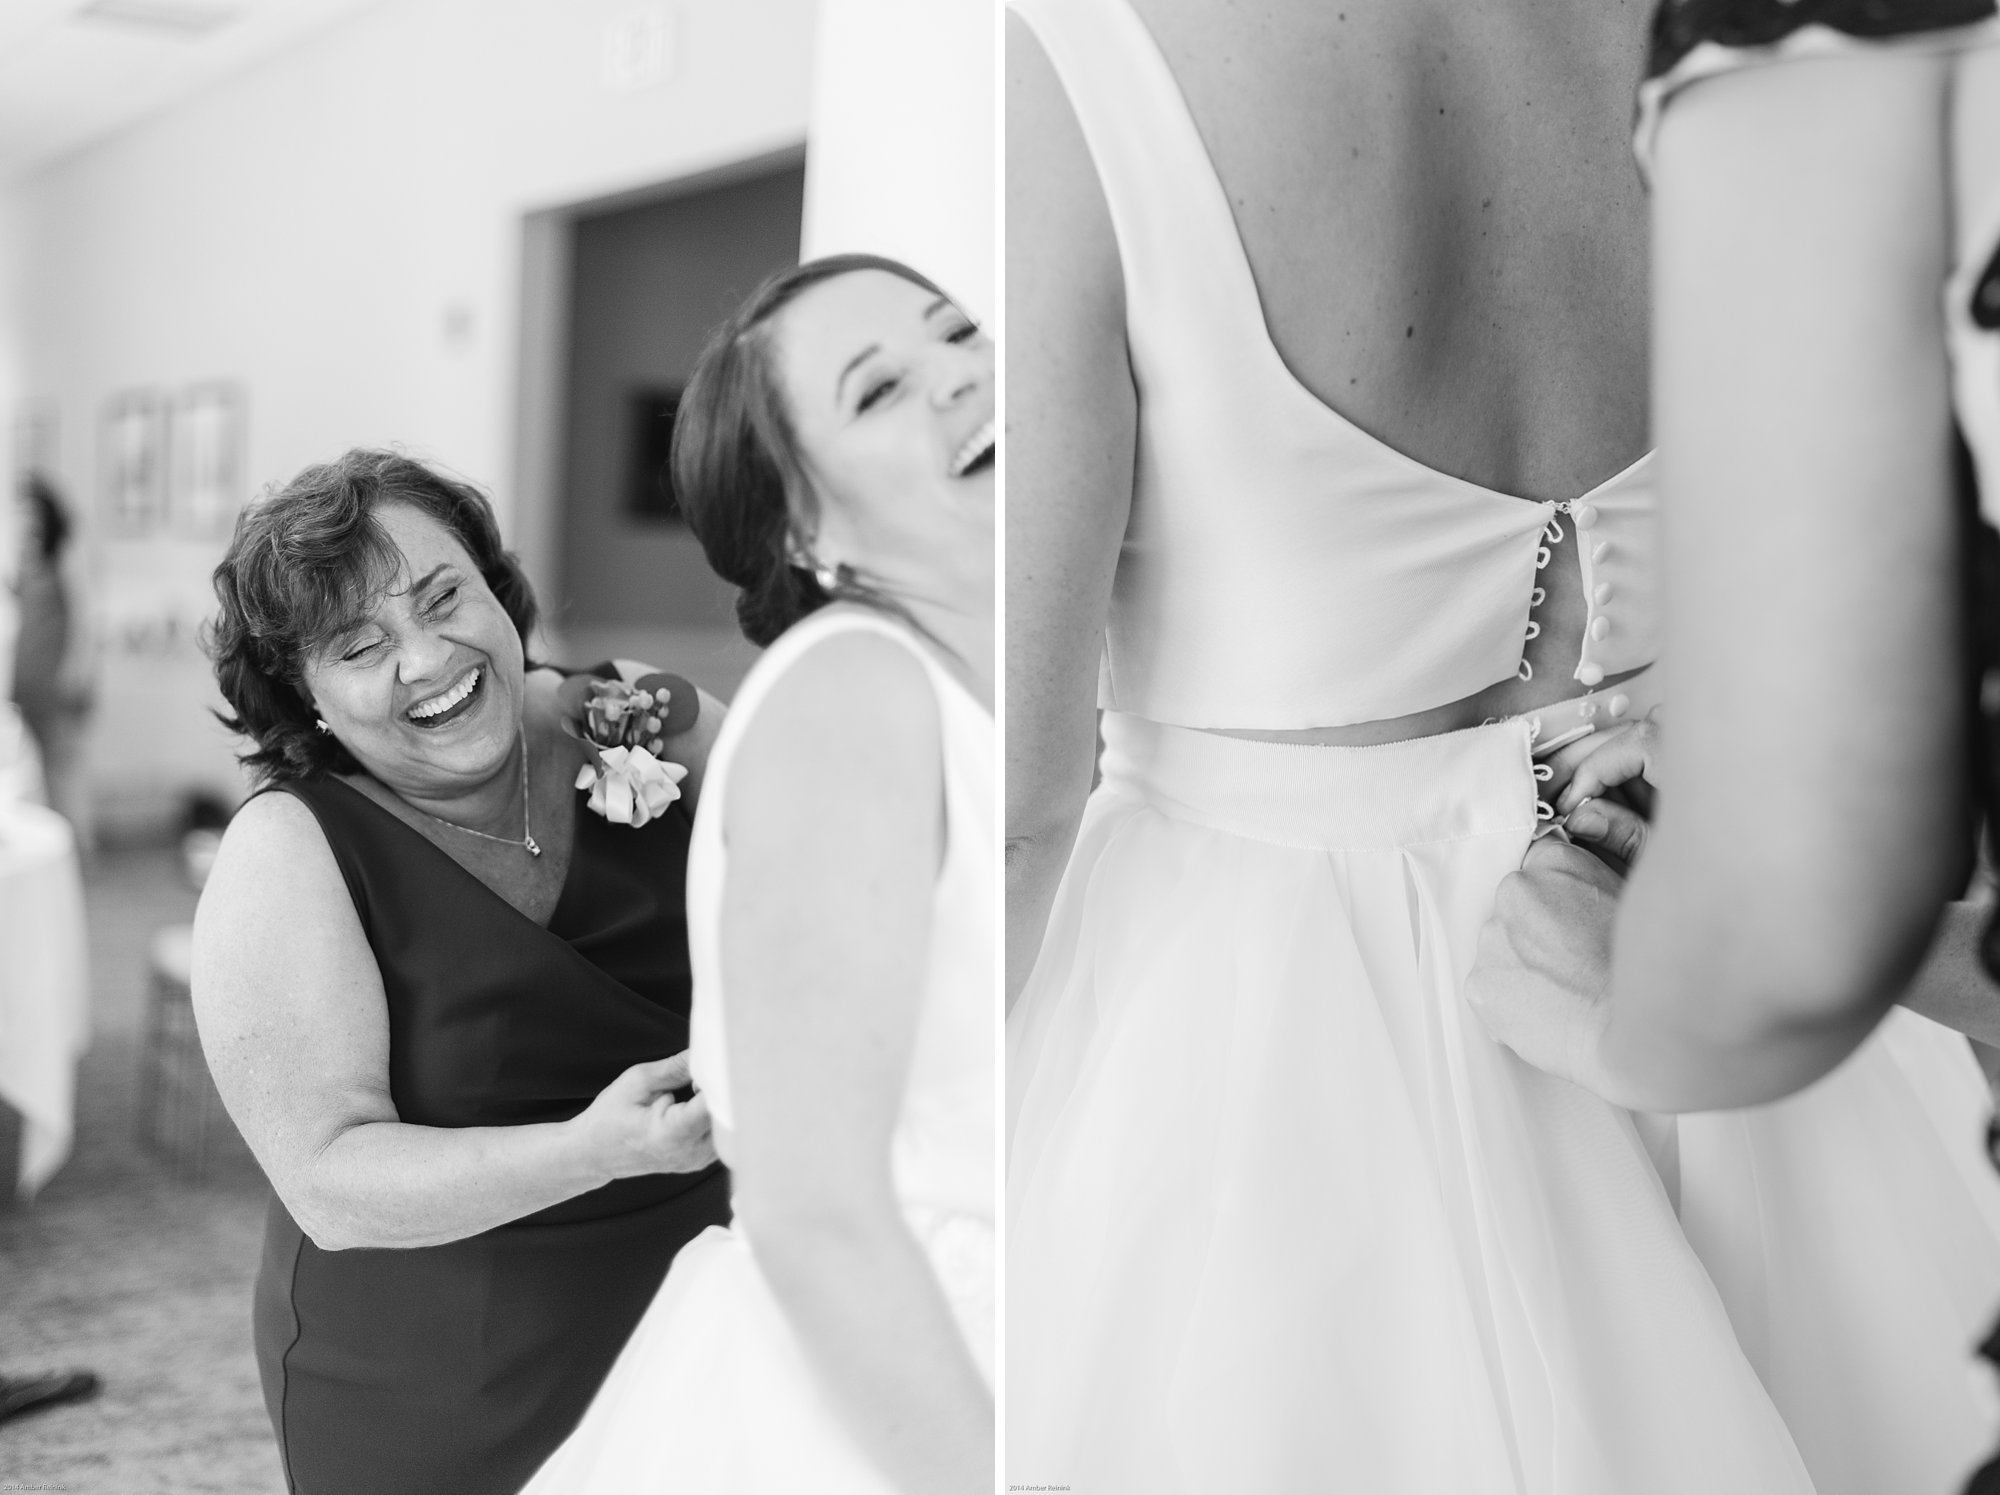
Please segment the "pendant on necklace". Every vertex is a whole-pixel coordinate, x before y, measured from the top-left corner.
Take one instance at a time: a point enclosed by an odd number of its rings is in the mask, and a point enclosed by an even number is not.
[[[538,857],[542,854],[531,833],[525,836],[523,844],[531,856]]]

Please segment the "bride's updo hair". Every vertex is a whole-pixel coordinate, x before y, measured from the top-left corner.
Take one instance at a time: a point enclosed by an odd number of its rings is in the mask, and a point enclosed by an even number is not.
[[[712,336],[683,395],[675,421],[671,463],[676,497],[714,572],[741,589],[736,606],[740,629],[752,643],[765,646],[799,620],[835,599],[899,609],[840,567],[829,591],[808,567],[796,564],[795,531],[815,528],[818,502],[805,471],[777,373],[771,331],[775,316],[809,287],[848,273],[871,270],[895,275],[937,295],[945,295],[929,279],[895,260],[868,254],[844,254],[817,259],[770,276]]]

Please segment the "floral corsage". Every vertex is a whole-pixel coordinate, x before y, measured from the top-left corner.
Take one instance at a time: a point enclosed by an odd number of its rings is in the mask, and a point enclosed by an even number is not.
[[[659,756],[667,740],[693,727],[699,714],[699,696],[694,686],[674,674],[650,673],[629,681],[578,675],[564,682],[559,693],[564,730],[587,745],[594,760],[580,767],[575,788],[589,791],[588,808],[611,823],[643,827],[680,798],[679,784],[689,770]]]

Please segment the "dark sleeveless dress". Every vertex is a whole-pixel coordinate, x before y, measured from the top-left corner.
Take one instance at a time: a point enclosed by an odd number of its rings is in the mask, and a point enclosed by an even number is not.
[[[255,1300],[254,1332],[263,1388],[293,1495],[511,1495],[576,1426],[684,1242],[730,1217],[727,1174],[718,1164],[700,1173],[628,1178],[468,1239],[425,1248],[323,1251],[306,1239],[280,1201],[272,1200]],[[683,896],[691,820],[681,807],[637,831],[579,810],[571,867],[547,929],[535,925],[420,834],[346,784],[331,778],[283,785],[314,812],[341,868],[383,978],[389,1016],[391,1094],[403,1122],[438,1127],[514,1125],[570,1119],[624,1068],[685,1049],[691,990]]]

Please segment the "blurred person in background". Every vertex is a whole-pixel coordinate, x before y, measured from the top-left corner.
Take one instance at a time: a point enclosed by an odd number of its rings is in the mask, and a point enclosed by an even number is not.
[[[12,694],[38,749],[49,805],[69,819],[80,848],[89,849],[92,823],[83,776],[82,738],[94,698],[87,635],[66,566],[74,535],[71,518],[51,482],[31,472],[18,489],[20,550],[14,584],[18,614]]]
[[[221,606],[211,641],[217,679],[263,788],[230,821],[195,919],[192,991],[204,1048],[221,1096],[274,1186],[253,1321],[260,1370],[290,1489],[298,1495],[488,1495],[517,1489],[575,1424],[681,1247],[730,1210],[703,1099],[685,1095],[690,974],[683,895],[692,815],[722,708],[711,700],[659,748],[686,768],[678,799],[636,824],[588,814],[575,788],[592,750],[563,728],[562,673],[525,660],[537,603],[481,494],[398,454],[358,451],[303,472],[244,513],[214,579]]]
[[[75,647],[71,598],[62,569],[72,533],[69,518],[51,483],[30,473],[17,488],[19,551],[12,590],[18,614],[12,691],[14,703],[36,744],[44,787],[53,805],[68,816],[80,844],[88,819],[79,813],[78,742],[88,713],[91,689],[74,662],[85,652]],[[102,1383],[94,1371],[74,1369],[25,1371],[0,1376],[0,1422],[98,1395]],[[11,777],[7,745],[0,740],[0,775]],[[0,739],[17,728],[0,709]]]
[[[999,861],[994,812],[994,359],[992,343],[951,299],[906,265],[846,254],[780,273],[753,294],[704,352],[679,411],[673,455],[676,490],[713,569],[738,586],[741,629],[767,651],[746,680],[713,757],[690,870],[690,933],[697,979],[690,1058],[733,1181],[736,1221],[685,1250],[580,1429],[529,1485],[528,1495],[891,1495],[984,1495],[993,1488],[995,884]]]

